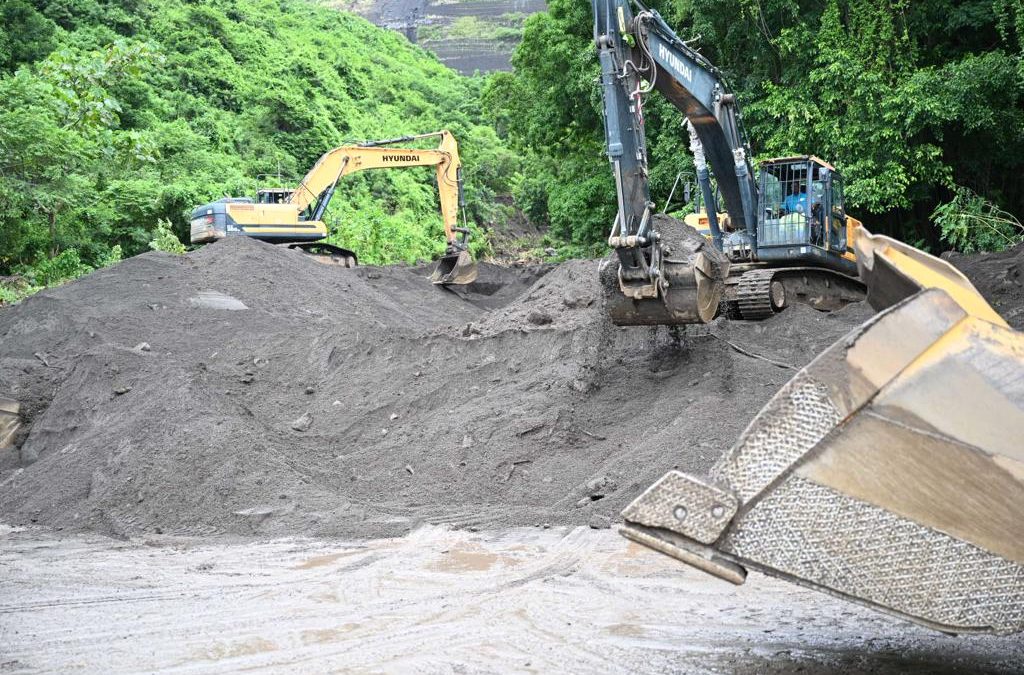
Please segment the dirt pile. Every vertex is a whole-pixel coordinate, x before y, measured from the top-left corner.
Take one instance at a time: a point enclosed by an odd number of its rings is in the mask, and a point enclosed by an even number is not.
[[[1010,325],[1019,330],[1024,330],[1024,243],[1002,253],[965,255],[951,254],[946,256],[948,260],[970,278],[972,282],[987,300],[1007,321]]]
[[[381,536],[402,533],[424,521],[466,527],[559,524],[607,525],[627,502],[670,467],[703,471],[730,445],[761,406],[800,366],[871,313],[861,304],[827,315],[799,305],[763,323],[718,321],[684,330],[613,327],[604,320],[595,261],[572,261],[550,270],[483,267],[478,284],[453,291],[430,285],[423,270],[399,267],[346,270],[321,265],[297,253],[239,237],[182,257],[148,253],[0,311],[0,394],[19,399],[27,418],[14,449],[0,451],[0,521],[115,534]]]

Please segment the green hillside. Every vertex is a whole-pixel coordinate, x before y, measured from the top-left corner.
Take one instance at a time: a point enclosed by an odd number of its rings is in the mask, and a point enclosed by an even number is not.
[[[681,36],[693,42],[722,72],[742,103],[744,125],[757,158],[813,153],[827,159],[845,174],[850,210],[873,229],[934,250],[999,250],[1024,238],[1024,64],[1024,2],[1020,0],[924,0],[889,2],[862,0],[648,0]],[[594,83],[601,72],[594,48],[590,5],[576,0],[548,0],[548,11],[530,16],[512,60],[516,72],[492,75],[485,98],[493,122],[521,151],[529,168],[513,185],[517,203],[535,222],[549,222],[551,235],[585,244],[603,242],[615,213],[614,186],[608,167],[601,163],[603,136],[600,93]],[[653,199],[662,207],[679,172],[692,173],[693,165],[679,111],[656,93],[644,101]]]
[[[299,179],[324,150],[347,141],[451,129],[462,145],[471,220],[481,224],[501,217],[492,194],[506,183],[515,160],[489,126],[480,122],[478,80],[461,77],[400,36],[375,27],[360,18],[296,0],[133,1],[73,0],[57,3],[34,0],[8,0],[0,11],[6,31],[0,36],[0,276],[21,271],[37,284],[68,273],[77,265],[97,266],[114,257],[146,251],[158,222],[165,219],[185,242],[187,212],[195,205],[226,194],[251,194],[257,185]],[[444,247],[430,168],[359,175],[340,185],[328,214],[334,240],[356,249],[368,262],[390,262],[434,255]]]

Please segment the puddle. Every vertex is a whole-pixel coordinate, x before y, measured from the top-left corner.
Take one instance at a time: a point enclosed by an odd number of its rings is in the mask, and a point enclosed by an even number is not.
[[[429,566],[430,570],[445,572],[481,572],[490,570],[501,559],[497,554],[479,550],[455,549],[443,553],[439,560]],[[506,564],[511,561],[505,560]]]
[[[365,549],[356,549],[318,556],[311,558],[292,569],[310,569],[327,566],[339,560],[356,554],[365,552]]]
[[[229,295],[214,291],[200,291],[196,296],[189,298],[190,305],[194,307],[234,311],[249,309],[243,302]]]

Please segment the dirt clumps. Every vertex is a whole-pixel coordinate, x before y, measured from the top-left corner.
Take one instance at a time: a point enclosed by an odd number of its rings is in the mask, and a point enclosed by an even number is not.
[[[595,261],[571,261],[552,268],[505,268],[483,265],[478,283],[455,290],[431,285],[424,270],[406,267],[342,269],[319,264],[300,253],[243,238],[232,238],[181,257],[150,252],[0,311],[0,394],[20,400],[25,423],[13,449],[0,451],[0,521],[125,536],[152,533],[270,537],[295,535],[377,537],[403,533],[423,522],[473,528],[552,524],[607,527],[629,501],[670,468],[702,472],[729,446],[762,405],[808,360],[871,314],[862,304],[828,315],[798,305],[763,323],[717,321],[684,329],[612,326],[604,317]]]
[[[990,253],[963,255],[959,254],[948,254],[945,258],[968,277],[989,303],[1017,330],[1024,330],[1024,243],[1001,253]]]

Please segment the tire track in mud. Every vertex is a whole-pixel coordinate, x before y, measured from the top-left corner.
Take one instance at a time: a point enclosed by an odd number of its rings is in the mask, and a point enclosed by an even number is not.
[[[0,593],[6,611],[0,612],[4,660],[18,664],[12,669],[63,671],[73,667],[116,673],[154,670],[223,672],[245,669],[276,673],[282,669],[419,671],[784,672],[823,670],[842,673],[942,672],[954,668],[976,672],[1012,672],[1024,657],[1021,639],[946,636],[759,575],[748,585],[734,588],[628,542],[610,531],[558,528],[475,533],[427,526],[400,538],[349,543],[306,539],[251,543],[192,541],[166,537],[127,543],[97,537],[54,539],[40,530],[0,531]]]

